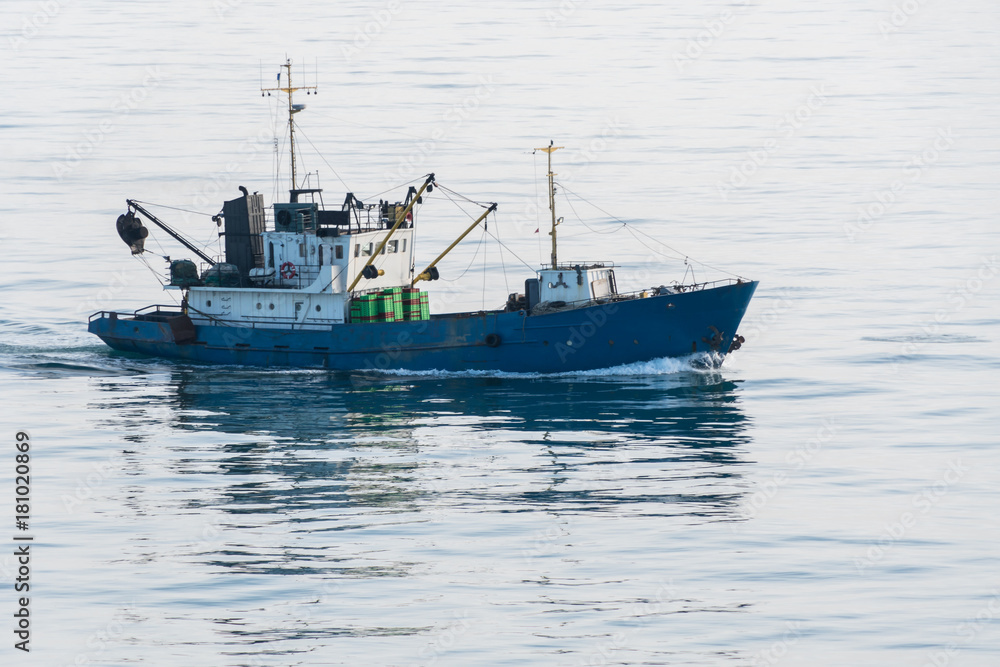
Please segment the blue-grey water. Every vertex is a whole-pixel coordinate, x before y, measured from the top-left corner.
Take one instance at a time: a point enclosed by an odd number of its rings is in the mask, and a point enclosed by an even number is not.
[[[362,2],[7,0],[0,6],[0,248],[0,385],[4,545],[14,536],[14,433],[32,434],[31,653],[14,650],[14,547],[0,555],[2,665],[833,665],[992,666],[1000,661],[1000,499],[997,185],[1000,160],[1000,12],[995,3],[917,0],[684,2],[506,1],[483,4],[405,0]],[[90,312],[172,302],[159,286],[167,256],[190,254],[154,230],[148,267],[131,257],[112,226],[129,197],[185,210],[156,209],[167,221],[218,253],[213,214],[244,185],[273,199],[288,187],[279,99],[260,95],[288,56],[297,82],[320,87],[298,118],[301,173],[312,172],[334,206],[347,190],[368,201],[430,171],[455,192],[501,205],[491,228],[508,247],[475,233],[441,265],[443,279],[429,286],[434,311],[497,307],[547,255],[542,157],[531,150],[555,140],[562,259],[615,260],[622,290],[733,273],[762,281],[741,331],[748,342],[719,369],[701,370],[682,360],[564,376],[312,372],[193,366],[113,353],[85,331]],[[466,213],[437,190],[422,208],[418,256],[428,261],[467,224]]]

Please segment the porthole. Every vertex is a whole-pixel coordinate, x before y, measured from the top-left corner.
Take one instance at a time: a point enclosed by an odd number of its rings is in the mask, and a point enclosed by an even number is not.
[[[321,311],[321,307],[320,305],[316,305],[315,308],[316,311],[319,312]]]
[[[261,310],[262,309],[262,305],[259,301],[257,304],[256,302],[256,308],[257,310]]]
[[[212,304],[211,300],[206,300],[206,305],[207,307],[211,307]]]
[[[273,303],[270,303],[269,306],[269,310],[274,310],[275,307]]]

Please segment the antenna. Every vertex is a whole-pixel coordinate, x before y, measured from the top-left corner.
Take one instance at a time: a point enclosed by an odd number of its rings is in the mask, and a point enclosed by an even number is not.
[[[549,206],[551,211],[552,225],[550,235],[552,238],[551,263],[554,270],[557,266],[557,250],[556,227],[558,223],[555,211],[555,199],[554,174],[552,171],[552,152],[565,147],[555,147],[554,142],[550,139],[550,145],[546,147],[534,149],[537,151],[545,151],[548,155],[548,169],[549,199]]]
[[[291,160],[291,190],[297,189],[294,129],[294,122],[293,115],[305,109],[305,104],[293,104],[293,93],[299,90],[315,91],[318,86],[305,86],[293,87],[292,82],[292,60],[286,58],[286,62],[283,66],[286,70],[286,85],[282,88],[280,70],[277,76],[278,87],[270,88],[261,88],[262,95],[274,91],[278,91],[286,93],[288,97],[289,141]]]

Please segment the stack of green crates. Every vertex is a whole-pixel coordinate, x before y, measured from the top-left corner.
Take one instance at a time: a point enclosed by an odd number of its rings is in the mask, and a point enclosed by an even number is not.
[[[420,320],[430,320],[429,303],[429,296],[427,292],[420,292]]]
[[[350,321],[356,323],[391,322],[421,320],[426,320],[430,318],[429,309],[428,294],[415,288],[394,287],[377,292],[357,296],[352,300],[350,310]]]
[[[381,303],[379,295],[373,294],[366,294],[356,297],[351,303],[351,312],[350,310],[351,321],[357,323],[367,323],[379,321],[380,315],[379,311]]]
[[[417,289],[417,288],[402,288],[403,319],[409,321],[429,319],[429,311],[428,294]]]
[[[402,288],[398,287],[384,289],[379,296],[379,312],[380,316],[379,321],[390,322],[399,321],[403,321],[402,294]]]
[[[412,287],[408,287],[402,289],[403,319],[407,321],[420,320],[420,290]]]

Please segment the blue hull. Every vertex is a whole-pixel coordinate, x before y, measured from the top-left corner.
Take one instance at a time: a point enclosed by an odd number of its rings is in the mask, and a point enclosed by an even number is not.
[[[697,352],[727,353],[758,282],[744,282],[679,294],[661,295],[531,316],[515,312],[491,312],[448,314],[421,321],[334,325],[331,330],[319,331],[223,326],[195,326],[192,342],[178,344],[169,324],[154,319],[108,313],[95,314],[88,328],[113,349],[193,362],[274,367],[324,368],[341,370],[392,369],[461,371],[470,370],[552,373],[596,369],[666,357],[681,357]]]

